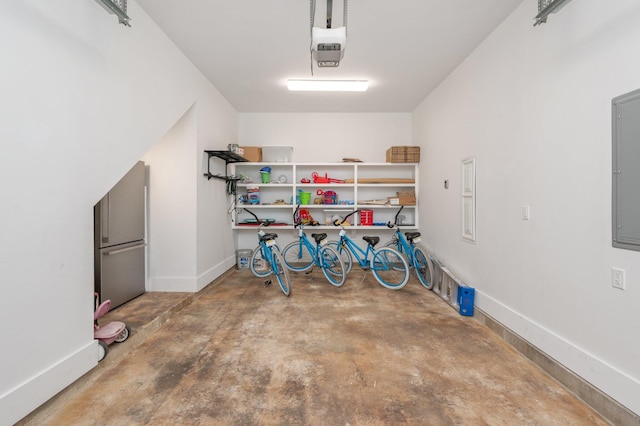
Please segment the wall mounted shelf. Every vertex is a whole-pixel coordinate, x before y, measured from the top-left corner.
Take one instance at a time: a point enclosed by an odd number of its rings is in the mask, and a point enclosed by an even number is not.
[[[400,206],[399,193],[403,191],[414,193],[413,203],[406,204],[402,214],[404,219],[403,228],[410,229],[419,229],[418,216],[418,204],[415,196],[418,192],[418,165],[414,163],[297,163],[273,162],[265,163],[245,162],[233,165],[233,173],[249,178],[249,182],[243,181],[237,182],[237,191],[236,208],[232,216],[232,225],[234,229],[252,229],[243,222],[252,217],[242,209],[256,210],[256,214],[265,218],[273,219],[280,225],[279,229],[293,229],[293,214],[296,208],[296,198],[303,192],[310,193],[308,203],[299,206],[310,214],[321,225],[306,229],[338,230],[331,222],[335,215],[343,216],[357,209],[372,210],[373,225],[361,225],[359,215],[352,216],[350,229],[359,230],[368,229],[387,230],[386,223],[393,220]],[[335,204],[323,204],[321,195],[328,191],[335,192],[339,202]],[[271,168],[271,181],[261,182],[260,169],[266,166]],[[250,189],[259,193],[258,205],[247,202]],[[321,177],[329,176],[326,183],[314,182],[314,175]],[[398,204],[389,203],[389,197],[398,197]]]
[[[237,154],[230,151],[224,150],[205,150],[204,152],[208,155],[207,162],[207,172],[203,174],[209,180],[213,178],[224,180],[227,182],[232,181],[236,181],[240,179],[228,176],[227,168],[228,164],[233,163],[244,162],[248,162],[248,160],[241,156]],[[210,170],[210,161],[212,157],[220,158],[225,161],[225,175],[217,174],[212,174]]]

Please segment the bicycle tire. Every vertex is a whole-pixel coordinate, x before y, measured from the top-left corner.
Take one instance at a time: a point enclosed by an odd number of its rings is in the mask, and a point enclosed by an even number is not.
[[[398,252],[405,260],[409,268],[413,268],[413,258],[407,253],[404,250],[403,244],[399,240],[395,239],[397,240],[392,240],[384,244],[384,247],[388,247]]]
[[[321,263],[321,268],[325,276],[330,283],[336,287],[341,287],[344,283],[346,279],[346,273],[344,263],[340,256],[333,246],[327,246],[317,248],[319,251],[318,255]]]
[[[342,260],[344,264],[345,270],[345,275],[351,271],[353,260],[352,262],[352,257],[350,251],[347,246],[339,241],[333,240],[327,242],[327,246],[333,247],[339,255]]]
[[[433,288],[434,281],[433,280],[433,268],[427,254],[426,250],[422,246],[415,245],[413,248],[413,262],[414,271],[418,279],[425,288],[429,289],[429,290]]]
[[[310,253],[309,248],[304,244],[302,240],[298,240],[287,245],[282,251],[284,262],[288,269],[301,272],[309,270],[313,267],[314,263],[313,253]]]
[[[370,266],[377,281],[384,287],[393,290],[398,290],[402,288],[407,284],[409,277],[409,268],[407,263],[403,256],[398,251],[388,247],[380,247],[374,254],[370,262]]]
[[[286,296],[289,296],[291,291],[291,284],[288,267],[287,268],[282,255],[279,250],[272,250],[272,270],[278,281],[278,283],[281,289]]]
[[[253,274],[257,277],[267,277],[271,272],[270,263],[268,259],[266,259],[263,246],[259,244],[254,250],[251,257],[250,262],[250,269]]]

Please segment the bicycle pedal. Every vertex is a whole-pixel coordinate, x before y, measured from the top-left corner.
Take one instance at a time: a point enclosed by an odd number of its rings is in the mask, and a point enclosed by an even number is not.
[[[264,287],[264,288],[269,287],[267,286],[271,285],[272,281],[271,280],[267,280],[266,282],[265,280]]]

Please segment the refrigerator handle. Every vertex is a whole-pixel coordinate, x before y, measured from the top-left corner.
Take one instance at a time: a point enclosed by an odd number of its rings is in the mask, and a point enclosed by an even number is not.
[[[146,247],[146,243],[144,243],[139,245],[111,251],[103,253],[107,256],[114,255],[130,251],[137,249]]]
[[[101,205],[101,235],[102,243],[109,243],[109,215],[110,211],[109,204],[110,206],[109,199],[109,192],[103,199]]]

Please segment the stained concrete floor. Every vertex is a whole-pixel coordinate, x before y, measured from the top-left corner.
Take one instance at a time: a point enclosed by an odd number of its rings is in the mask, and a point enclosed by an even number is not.
[[[112,345],[109,355],[93,370],[20,423],[27,425],[177,425],[400,425],[606,425],[606,421],[482,325],[471,318],[460,316],[436,295],[422,287],[414,277],[401,291],[390,291],[377,284],[371,274],[354,270],[342,288],[333,288],[318,270],[311,275],[295,274],[291,297],[285,297],[275,284],[265,288],[262,280],[244,271],[231,271],[195,296],[182,293],[149,293],[110,313],[110,319],[124,319],[133,329],[132,336],[125,343]]]

